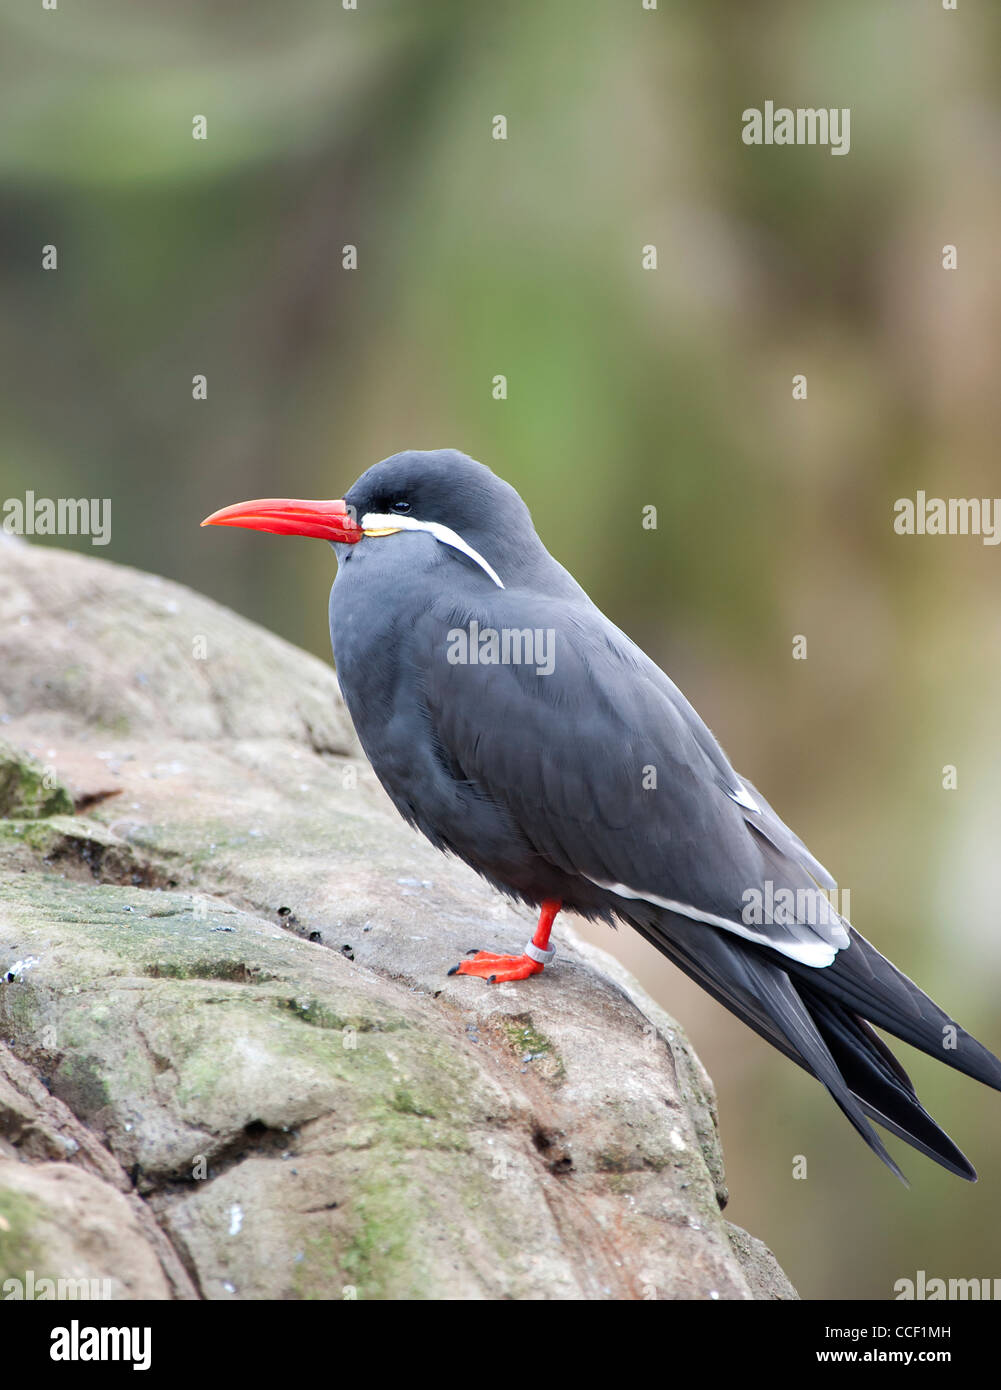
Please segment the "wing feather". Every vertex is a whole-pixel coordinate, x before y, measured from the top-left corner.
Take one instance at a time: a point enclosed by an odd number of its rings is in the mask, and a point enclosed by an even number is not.
[[[456,629],[455,608],[444,602],[426,616],[422,668],[429,715],[440,744],[478,790],[506,812],[537,854],[559,869],[617,893],[624,900],[642,898],[761,941],[807,965],[828,965],[849,937],[819,884],[834,881],[745,779],[739,778],[705,724],[665,674],[595,609],[535,595],[532,601],[533,628],[551,634],[553,670],[524,661],[506,664],[452,663],[444,658],[447,631]],[[524,629],[525,594],[512,590],[490,594],[487,607],[466,616],[467,627],[475,619],[479,630]],[[748,893],[767,894],[787,893],[777,920],[747,923]]]

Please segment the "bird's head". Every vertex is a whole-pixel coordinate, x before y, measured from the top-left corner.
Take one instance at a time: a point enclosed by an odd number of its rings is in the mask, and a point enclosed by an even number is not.
[[[377,463],[360,476],[342,500],[262,499],[228,506],[206,518],[201,525],[223,525],[324,538],[340,548],[364,543],[391,544],[390,538],[419,530],[471,560],[500,587],[505,587],[500,571],[539,545],[527,508],[515,490],[483,465],[454,449],[401,452]]]

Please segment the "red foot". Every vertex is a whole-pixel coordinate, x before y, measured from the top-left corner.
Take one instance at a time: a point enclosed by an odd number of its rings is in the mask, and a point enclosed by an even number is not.
[[[501,983],[525,979],[543,971],[544,965],[525,955],[516,956],[479,951],[475,955],[449,970],[448,974],[474,975],[486,979],[487,983]]]
[[[501,983],[525,979],[542,972],[545,965],[526,954],[515,956],[482,951],[477,951],[469,958],[448,971],[449,976],[457,974],[472,975],[486,979],[487,983]],[[530,945],[544,952],[548,950],[551,927],[562,904],[558,899],[543,900],[538,924]]]

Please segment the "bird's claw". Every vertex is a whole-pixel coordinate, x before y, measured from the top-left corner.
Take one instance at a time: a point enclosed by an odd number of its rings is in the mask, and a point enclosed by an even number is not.
[[[463,961],[448,971],[449,975],[472,975],[485,979],[488,984],[501,983],[526,979],[535,974],[543,972],[543,964],[523,954],[515,956],[482,951],[478,951],[471,958]]]

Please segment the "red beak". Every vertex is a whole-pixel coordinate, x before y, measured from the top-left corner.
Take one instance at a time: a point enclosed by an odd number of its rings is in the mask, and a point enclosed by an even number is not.
[[[273,499],[254,500],[232,505],[215,512],[204,520],[201,525],[219,525],[241,527],[286,535],[302,535],[345,543],[355,543],[361,540],[364,534],[344,500]]]

